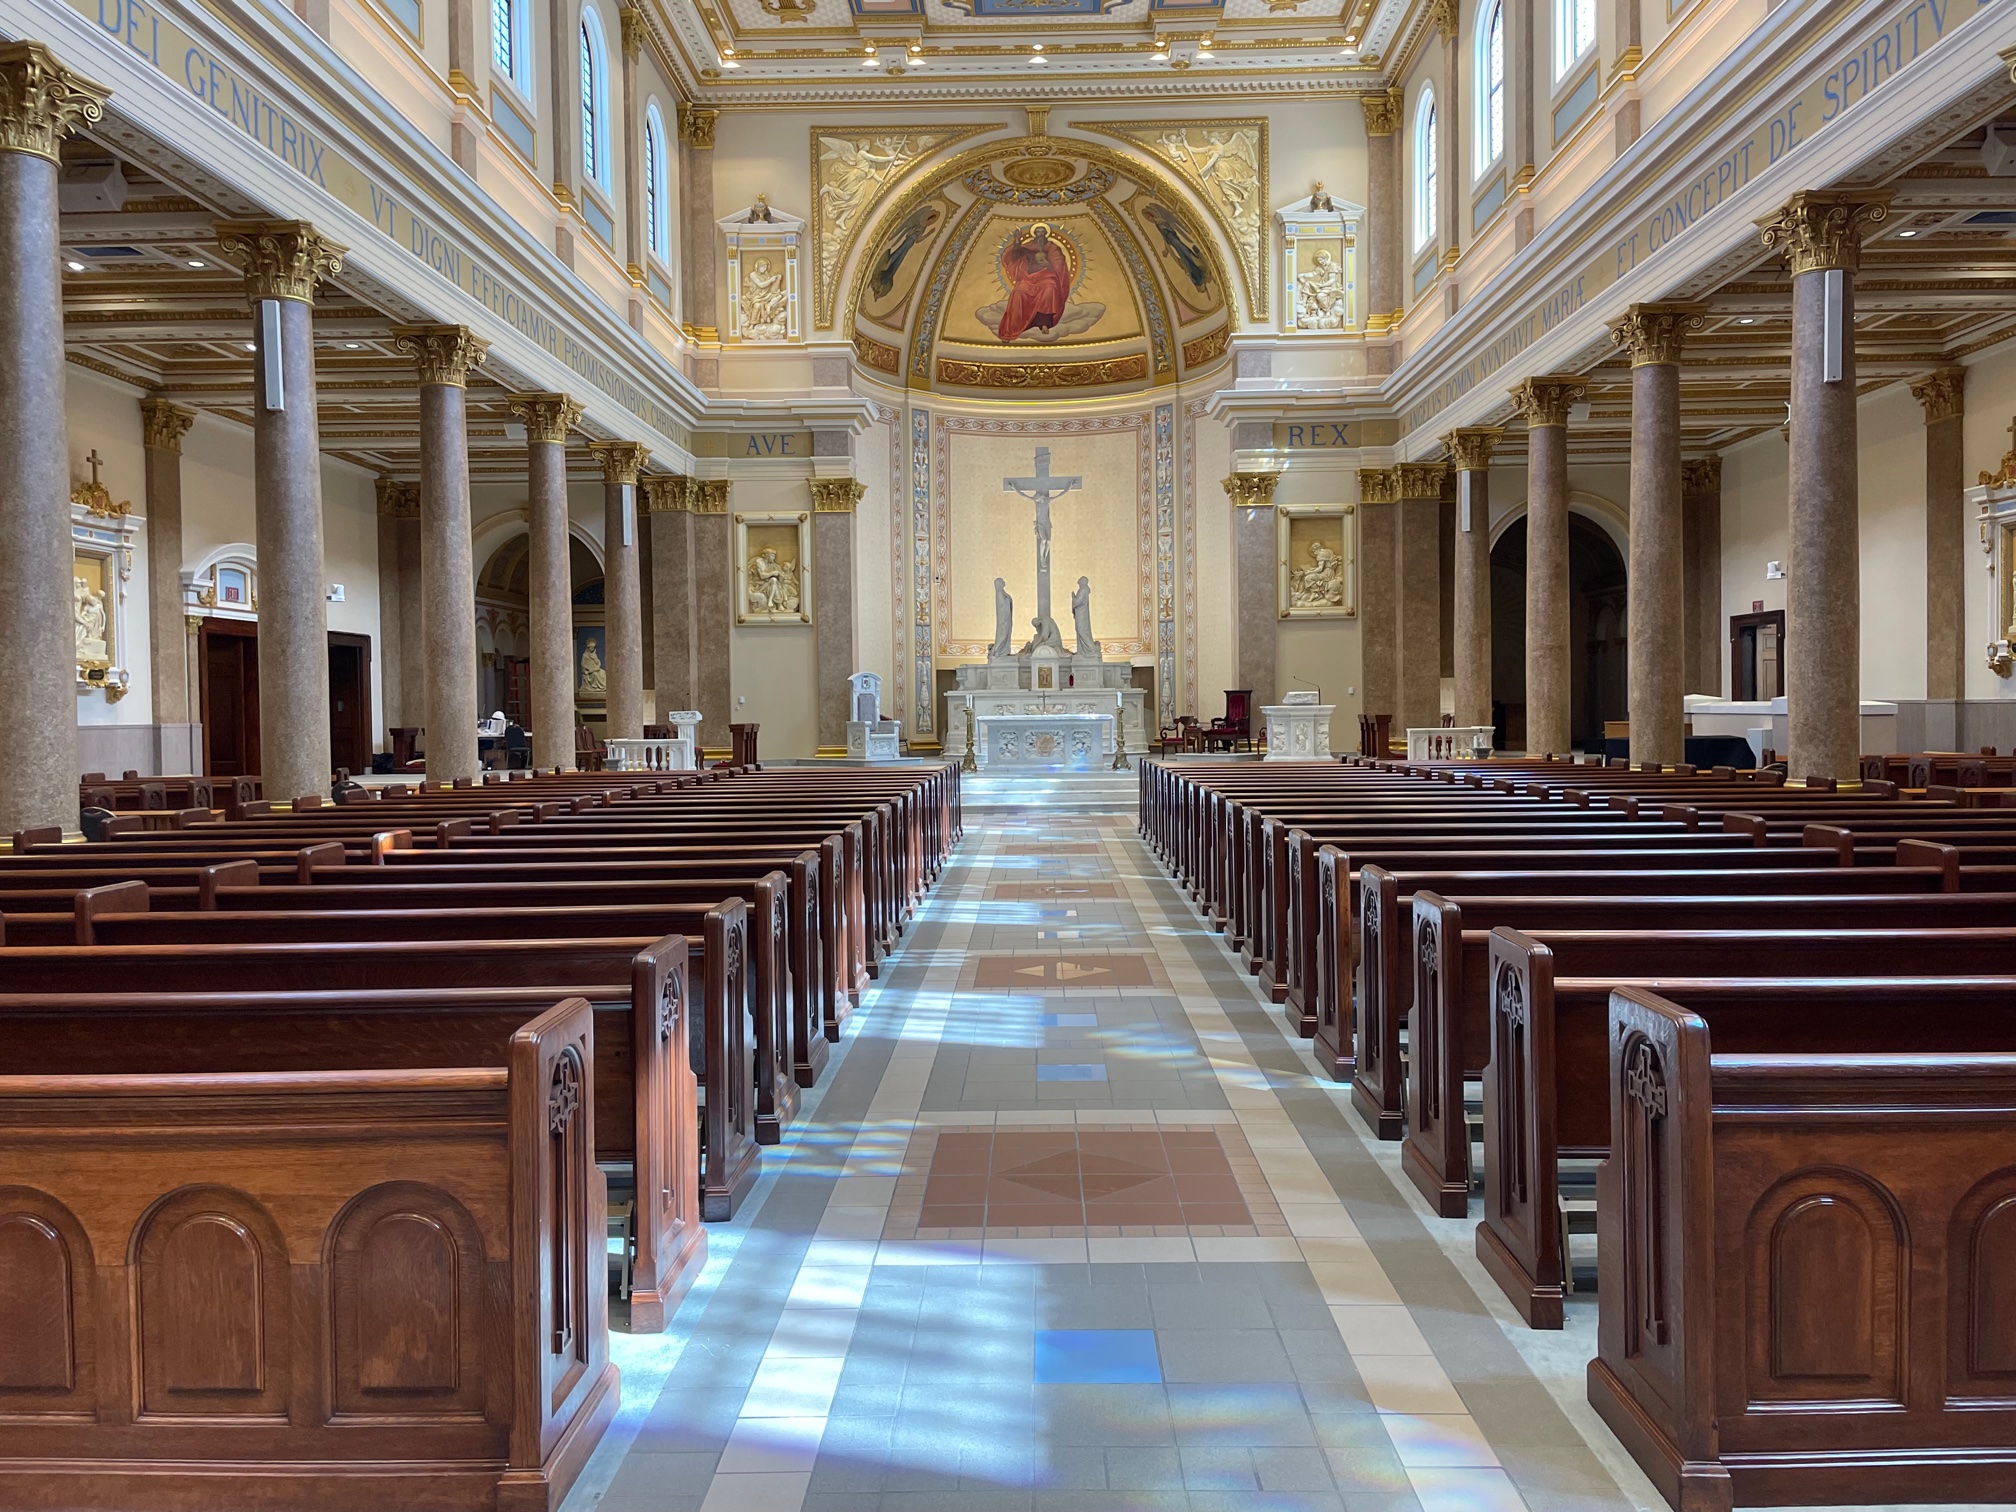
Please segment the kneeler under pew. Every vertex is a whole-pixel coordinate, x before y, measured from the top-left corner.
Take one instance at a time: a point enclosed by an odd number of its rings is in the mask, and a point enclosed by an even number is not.
[[[553,1512],[565,1496],[618,1408],[618,1370],[608,1357],[604,1185],[595,1161],[594,1010],[576,997],[529,1017],[490,1058],[420,1067],[326,1070],[311,1055],[261,1071],[219,1071],[186,1054],[179,1073],[155,1070],[147,1047],[102,1035],[83,1074],[38,1055],[9,1054],[0,1084],[0,1137],[7,1149],[0,1227],[0,1504],[12,1512],[82,1507],[138,1512],[436,1509],[440,1512]]]

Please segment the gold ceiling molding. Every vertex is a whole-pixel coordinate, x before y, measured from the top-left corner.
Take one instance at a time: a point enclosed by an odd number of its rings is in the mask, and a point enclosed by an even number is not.
[[[252,220],[217,222],[213,230],[221,250],[244,267],[248,300],[255,305],[266,300],[289,300],[313,304],[316,285],[340,273],[347,248],[319,235],[307,221]]]
[[[835,321],[834,303],[840,272],[847,255],[883,200],[920,160],[952,144],[998,127],[982,125],[921,130],[905,127],[813,127],[809,132],[813,194],[814,327],[830,330]]]
[[[893,375],[900,374],[902,366],[902,354],[899,349],[877,340],[858,330],[853,335],[853,346],[858,358],[868,368]]]
[[[592,443],[589,449],[603,470],[605,483],[621,486],[636,484],[649,459],[649,448],[643,444],[625,441],[601,441]]]
[[[1211,210],[1238,258],[1251,318],[1264,321],[1268,314],[1267,225],[1269,214],[1269,123],[1265,118],[1216,120],[1199,126],[1159,121],[1077,123],[1079,129],[1115,137],[1153,155],[1186,182]]]
[[[936,365],[936,382],[963,387],[1029,389],[1091,387],[1143,380],[1149,375],[1146,353],[1134,353],[1122,357],[1069,362],[1009,363],[985,363],[940,357]]]

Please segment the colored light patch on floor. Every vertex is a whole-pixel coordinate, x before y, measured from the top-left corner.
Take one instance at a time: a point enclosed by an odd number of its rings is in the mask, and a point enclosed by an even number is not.
[[[1099,989],[1160,986],[1148,957],[1136,954],[1075,954],[1056,956],[980,956],[971,961],[966,988],[983,991],[1033,991],[1092,988]]]
[[[1107,1080],[1107,1070],[1103,1064],[1091,1063],[1049,1063],[1038,1065],[1036,1069],[1037,1082],[1103,1082]]]
[[[1098,1026],[1098,1018],[1096,1014],[1088,1013],[1044,1013],[1039,1016],[1038,1022],[1042,1027],[1073,1028],[1093,1028]]]
[[[1035,1383],[1041,1385],[1094,1384],[1159,1384],[1163,1378],[1153,1330],[1086,1330],[1038,1330],[1035,1336]]]

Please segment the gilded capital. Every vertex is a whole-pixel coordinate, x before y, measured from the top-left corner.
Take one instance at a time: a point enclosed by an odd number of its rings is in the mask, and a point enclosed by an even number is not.
[[[1964,414],[1964,396],[1966,369],[1958,365],[1938,370],[1911,384],[1912,395],[1922,404],[1927,424],[1958,418]]]
[[[1398,496],[1398,481],[1392,469],[1358,469],[1360,503],[1372,504],[1396,502]]]
[[[155,397],[142,400],[140,404],[144,447],[180,454],[182,439],[197,418],[194,411],[176,405],[162,398]]]
[[[687,145],[696,149],[712,149],[715,144],[715,130],[718,117],[718,110],[689,106],[681,108],[678,115],[678,128],[682,139]]]
[[[1444,42],[1455,40],[1459,27],[1457,0],[1430,0],[1429,14]]]
[[[1437,500],[1442,497],[1444,481],[1449,471],[1447,463],[1405,463],[1397,465],[1392,471],[1398,499],[1408,501]]]
[[[112,91],[65,67],[44,44],[24,41],[0,46],[0,150],[27,153],[57,161],[60,142],[77,128],[94,124],[101,120],[103,103]]]
[[[621,45],[624,56],[633,63],[640,58],[648,24],[642,10],[634,6],[624,6],[620,12]]]
[[[312,303],[317,283],[340,272],[346,248],[322,237],[305,221],[262,220],[217,223],[214,229],[220,248],[245,268],[248,301],[255,305],[266,300],[281,299]]]
[[[469,373],[483,362],[488,350],[488,342],[476,337],[466,326],[450,324],[394,326],[392,330],[394,349],[415,360],[419,383],[466,387]]]
[[[1496,444],[1504,433],[1499,427],[1460,428],[1442,438],[1451,455],[1452,465],[1458,472],[1487,470]]]
[[[725,479],[694,479],[689,494],[689,507],[694,514],[725,515],[727,511],[731,480]]]
[[[415,482],[399,480],[387,475],[379,475],[375,484],[377,514],[382,518],[397,519],[419,519],[421,510],[420,486]]]
[[[815,513],[853,513],[866,490],[865,484],[852,478],[816,478],[809,481]]]
[[[1398,89],[1382,92],[1368,93],[1359,97],[1363,109],[1368,136],[1392,136],[1398,131],[1403,109],[1403,95]]]
[[[1682,303],[1646,303],[1631,306],[1625,315],[1611,324],[1610,329],[1616,344],[1628,352],[1632,367],[1657,364],[1677,365],[1680,361],[1686,333],[1702,328],[1707,317],[1699,306]]]
[[[606,484],[635,485],[649,459],[649,448],[640,443],[619,441],[593,442],[589,449],[601,466]]]
[[[512,415],[524,424],[528,444],[548,443],[566,445],[571,429],[583,414],[584,406],[564,393],[550,392],[527,392],[507,396],[507,404]]]
[[[644,513],[688,512],[692,480],[682,474],[648,476],[642,480],[643,508]]]
[[[1796,194],[1779,212],[1758,221],[1764,246],[1784,250],[1791,274],[1796,275],[1834,269],[1856,270],[1859,266],[1863,229],[1888,219],[1889,191],[1862,190],[1858,191],[1806,191]]]
[[[1682,497],[1720,496],[1721,491],[1722,460],[1719,453],[1700,458],[1683,460],[1681,467]]]
[[[1223,480],[1223,487],[1234,507],[1251,508],[1271,507],[1281,474],[1273,471],[1261,472],[1234,472]]]
[[[1514,408],[1530,427],[1566,424],[1568,410],[1586,396],[1586,381],[1573,375],[1548,375],[1528,379],[1510,390]]]

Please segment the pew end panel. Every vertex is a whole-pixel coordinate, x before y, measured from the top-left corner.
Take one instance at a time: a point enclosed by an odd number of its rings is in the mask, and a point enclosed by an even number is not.
[[[1411,895],[1414,989],[1409,1021],[1406,1127],[1402,1152],[1402,1169],[1442,1218],[1466,1217],[1471,1183],[1470,1136],[1464,1104],[1466,1030],[1462,992],[1463,920],[1461,908],[1432,891],[1420,890]]]
[[[754,1127],[754,1068],[749,1040],[753,987],[749,962],[749,907],[742,899],[729,899],[708,912],[703,925],[705,972],[704,1057],[709,1073],[709,1094],[704,1112],[704,1141],[701,1210],[704,1221],[729,1221],[760,1173],[761,1155]]]
[[[1315,852],[1319,894],[1317,906],[1318,936],[1317,948],[1318,1002],[1314,1050],[1320,1070],[1337,1082],[1350,1084],[1356,1068],[1354,1019],[1355,977],[1354,953],[1349,914],[1349,858],[1337,847],[1324,845]]]
[[[633,1143],[634,1180],[637,1199],[636,1250],[631,1273],[631,1325],[634,1332],[660,1332],[705,1262],[706,1240],[700,1213],[696,1143],[699,1117],[697,1084],[687,1050],[692,1002],[688,944],[684,936],[667,936],[637,955],[634,961],[631,1024],[637,1126]]]
[[[1554,956],[1548,948],[1514,930],[1499,927],[1490,936],[1489,993],[1490,1053],[1484,1076],[1484,1141],[1487,1176],[1483,1217],[1476,1230],[1477,1257],[1531,1329],[1563,1328],[1566,1285],[1557,1199],[1558,1174],[1552,1163],[1536,1160],[1537,1150],[1557,1148],[1552,1080],[1535,1078],[1530,1064],[1551,1064],[1554,1056],[1552,998]]]
[[[1404,1135],[1403,1094],[1405,1072],[1401,1056],[1399,1011],[1405,999],[1395,997],[1404,968],[1408,926],[1398,913],[1397,882],[1390,870],[1370,863],[1358,872],[1360,913],[1359,952],[1364,986],[1358,997],[1356,1020],[1356,1061],[1351,1084],[1353,1106],[1381,1140],[1396,1141]]]

